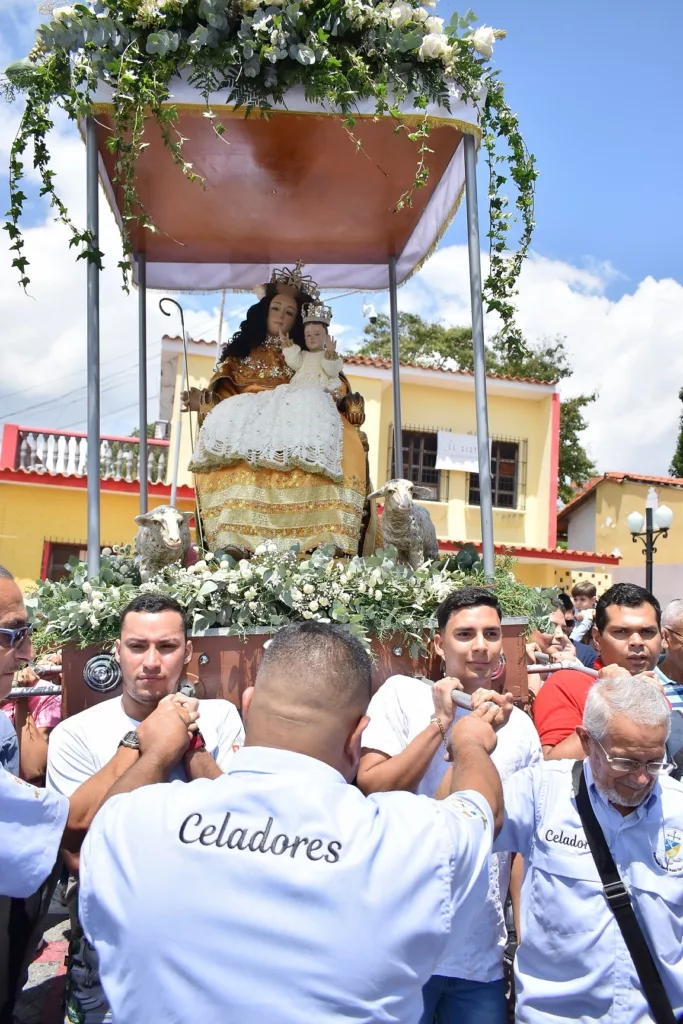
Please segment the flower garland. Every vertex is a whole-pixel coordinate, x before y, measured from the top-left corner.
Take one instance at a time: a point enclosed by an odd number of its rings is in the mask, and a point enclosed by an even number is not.
[[[149,592],[173,595],[187,611],[192,633],[220,626],[239,636],[263,626],[274,630],[290,622],[309,619],[344,624],[364,640],[400,634],[415,652],[425,647],[427,634],[435,628],[435,609],[452,590],[465,584],[485,584],[476,550],[470,546],[457,557],[429,563],[416,570],[398,563],[395,549],[388,548],[369,557],[341,560],[334,557],[334,548],[321,548],[303,559],[295,546],[283,556],[270,541],[259,547],[251,559],[237,562],[223,553],[206,553],[202,559],[185,569],[176,563],[145,580],[129,548],[104,550],[99,575],[88,580],[86,564],[71,559],[67,576],[59,581],[41,581],[26,603],[36,627],[33,640],[38,651],[52,650],[67,643],[107,645],[118,637],[120,612],[137,594]],[[506,615],[526,616],[532,623],[552,610],[551,598],[515,580],[510,558],[498,558],[494,587]]]
[[[176,163],[191,180],[201,180],[183,156],[183,138],[177,130],[178,109],[169,101],[172,79],[184,71],[208,103],[205,114],[219,136],[226,129],[209,105],[209,95],[223,91],[229,104],[265,114],[296,85],[303,86],[307,101],[324,101],[343,116],[346,129],[354,140],[354,111],[361,100],[374,99],[376,114],[395,117],[397,131],[406,130],[419,149],[414,183],[397,201],[396,210],[412,205],[413,193],[428,181],[428,121],[413,131],[401,123],[401,104],[410,95],[418,112],[434,102],[449,109],[449,90],[457,80],[458,95],[478,103],[491,170],[491,266],[484,290],[488,308],[499,312],[512,347],[520,347],[520,335],[514,329],[512,298],[521,263],[527,251],[533,227],[534,162],[525,149],[516,118],[505,102],[502,84],[490,66],[495,41],[505,33],[486,26],[475,28],[475,14],[455,15],[448,26],[430,10],[437,0],[432,0],[334,0],[91,0],[53,9],[51,19],[39,28],[37,42],[28,57],[7,68],[3,91],[10,101],[21,91],[27,97],[24,114],[10,153],[10,206],[5,227],[10,235],[14,266],[24,289],[30,283],[20,224],[26,196],[21,189],[24,153],[31,142],[43,189],[82,258],[102,267],[102,255],[88,232],[77,229],[55,190],[47,142],[55,104],[76,122],[92,114],[94,93],[101,82],[111,88],[114,129],[106,143],[115,157],[114,183],[121,189],[124,257],[120,264],[127,288],[132,252],[127,225],[134,219],[151,230],[155,228],[140,202],[135,183],[136,160],[145,147],[145,118],[155,117]],[[503,157],[495,151],[498,139],[506,140],[509,175],[517,190],[516,205],[522,220],[521,242],[514,256],[505,256],[512,218],[501,190],[507,179],[497,168]]]

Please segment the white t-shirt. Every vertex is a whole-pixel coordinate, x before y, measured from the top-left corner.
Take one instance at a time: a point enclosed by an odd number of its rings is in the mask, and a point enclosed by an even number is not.
[[[109,800],[96,817],[82,848],[80,910],[84,931],[98,952],[102,977],[117,1024],[164,1024],[193,1021],[329,1024],[346,1019],[361,1024],[415,1024],[423,1012],[422,990],[441,955],[452,925],[469,906],[477,909],[486,892],[493,821],[487,802],[476,792],[462,792],[441,803],[409,793],[383,793],[366,798],[328,764],[301,754],[275,748],[245,747],[236,753],[226,775],[216,780],[145,787]]]
[[[3,768],[0,768],[0,896],[27,898],[36,892],[49,875],[56,862],[69,810],[68,800],[57,794],[33,786],[17,778]]]
[[[507,936],[504,915],[504,905],[509,885],[511,859],[508,854],[498,854],[491,858],[489,890],[485,903],[467,931],[457,922],[445,955],[434,972],[438,975],[480,982],[492,981],[503,977],[502,958]],[[409,743],[427,727],[434,711],[430,682],[396,674],[388,679],[372,698],[368,711],[370,722],[363,735],[363,747],[394,756],[405,750]],[[531,719],[518,708],[514,708],[507,724],[497,731],[498,743],[491,757],[503,782],[515,771],[542,762],[542,751],[539,738]],[[445,759],[442,745],[437,751],[415,791],[433,798],[449,766]],[[468,713],[459,709],[455,721]]]
[[[100,703],[60,722],[50,735],[46,783],[47,787],[69,796],[85,781],[96,773],[115,756],[120,741],[127,732],[136,728],[139,722],[124,713],[121,696]],[[238,711],[230,701],[219,699],[199,701],[199,727],[206,743],[206,747],[222,770],[226,769],[234,752],[244,743],[244,731]],[[171,773],[170,780],[188,781],[183,768],[180,764]]]

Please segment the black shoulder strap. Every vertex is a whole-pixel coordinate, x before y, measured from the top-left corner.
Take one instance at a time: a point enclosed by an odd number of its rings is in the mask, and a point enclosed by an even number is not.
[[[644,994],[650,1007],[653,1019],[658,1024],[675,1024],[676,1019],[646,939],[634,911],[629,893],[624,885],[609,849],[605,838],[590,801],[582,761],[576,761],[572,771],[574,794],[585,835],[603,885],[604,894],[616,920],[630,954]]]

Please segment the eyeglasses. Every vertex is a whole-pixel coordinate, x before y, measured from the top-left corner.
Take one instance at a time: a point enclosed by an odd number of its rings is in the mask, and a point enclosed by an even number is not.
[[[592,737],[602,751],[609,765],[614,771],[626,774],[635,772],[644,767],[649,775],[654,776],[670,774],[676,766],[670,762],[660,761],[643,762],[633,759],[621,757],[612,757],[598,740]]]
[[[33,624],[28,624],[14,629],[0,628],[0,647],[12,649],[19,648],[30,635],[33,629]]]

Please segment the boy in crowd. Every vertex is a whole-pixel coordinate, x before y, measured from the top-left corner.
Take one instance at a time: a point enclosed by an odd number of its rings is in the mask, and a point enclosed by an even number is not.
[[[371,720],[364,733],[357,783],[363,793],[405,790],[434,797],[448,769],[444,753],[453,723],[466,713],[455,706],[450,693],[455,689],[470,694],[473,709],[488,700],[501,706],[496,721],[498,743],[491,757],[503,782],[512,772],[542,761],[540,742],[529,717],[512,706],[511,694],[501,695],[502,675],[496,676],[502,649],[501,609],[495,594],[484,588],[466,586],[448,596],[436,612],[439,631],[434,640],[435,651],[444,661],[444,679],[434,684],[405,676],[391,676],[373,697],[367,712]],[[444,958],[423,990],[424,1012],[419,1024],[432,1024],[435,1014],[442,1024],[472,1024],[485,1018],[491,1024],[506,1024],[507,1012],[504,983],[503,956],[507,935],[503,910],[509,886],[511,859],[506,853],[491,859],[488,894],[474,925],[465,936],[455,925]]]
[[[597,595],[596,585],[584,579],[573,586],[571,593],[574,609],[575,627],[570,635],[570,640],[588,642],[593,625]]]

